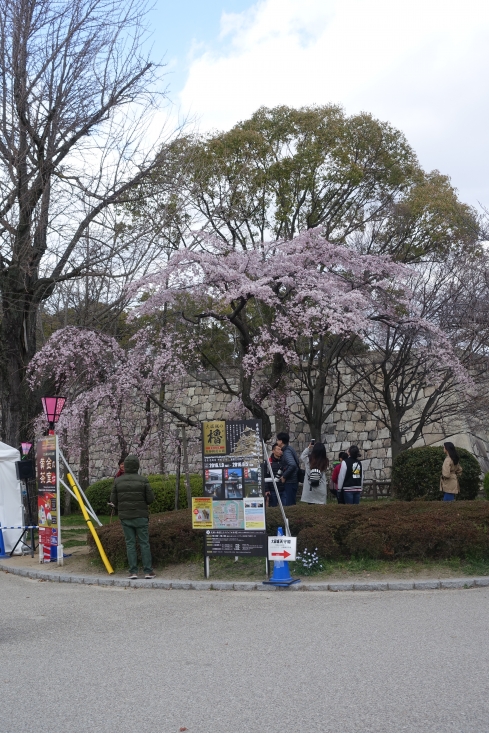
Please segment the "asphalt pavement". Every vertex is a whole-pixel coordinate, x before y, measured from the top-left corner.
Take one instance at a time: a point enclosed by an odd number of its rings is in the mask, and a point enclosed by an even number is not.
[[[379,592],[346,592],[190,591],[103,587],[47,582],[0,573],[0,733],[175,733],[186,729],[190,733],[398,733],[489,733],[489,588]]]

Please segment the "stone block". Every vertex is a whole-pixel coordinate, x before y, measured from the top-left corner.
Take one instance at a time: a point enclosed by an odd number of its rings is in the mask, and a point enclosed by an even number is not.
[[[353,591],[354,589],[354,584],[352,583],[329,583],[328,586],[329,590],[337,592],[338,591]]]
[[[171,588],[177,590],[188,590],[192,589],[192,585],[190,582],[182,581],[172,581],[171,584]]]
[[[439,582],[442,589],[452,589],[469,588],[475,586],[475,579],[443,579]]]
[[[210,589],[212,585],[210,581],[191,581],[191,586],[193,590],[199,590],[201,591]]]
[[[414,589],[414,582],[404,581],[394,581],[388,583],[389,590],[394,590],[399,591],[406,590],[410,590]]]
[[[365,583],[354,583],[354,591],[383,591],[388,590],[388,582],[367,582]]]
[[[475,578],[474,580],[476,588],[477,587],[485,587],[489,586],[489,577],[481,577],[479,578]]]
[[[113,586],[114,584],[114,578],[110,577],[103,577],[98,579],[98,585],[101,586]]]
[[[414,581],[414,589],[419,590],[423,590],[440,589],[440,581],[418,580],[420,581]]]

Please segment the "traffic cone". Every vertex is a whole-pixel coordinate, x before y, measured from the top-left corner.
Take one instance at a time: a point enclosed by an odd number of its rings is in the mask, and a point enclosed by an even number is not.
[[[295,583],[300,582],[300,578],[291,578],[288,561],[282,560],[278,560],[274,562],[273,573],[271,579],[267,581],[263,581],[263,584],[268,584],[281,587],[287,587]],[[278,527],[277,536],[283,536],[283,531],[281,527]]]
[[[0,524],[0,558],[5,558],[10,556],[5,552],[5,546],[3,536],[3,532]]]

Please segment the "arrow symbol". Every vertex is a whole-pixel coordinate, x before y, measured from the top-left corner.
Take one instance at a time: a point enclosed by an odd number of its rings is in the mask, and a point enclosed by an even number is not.
[[[284,558],[284,559],[289,556],[290,556],[291,553],[289,553],[285,550],[282,552],[272,552],[271,555],[274,556],[279,556]]]

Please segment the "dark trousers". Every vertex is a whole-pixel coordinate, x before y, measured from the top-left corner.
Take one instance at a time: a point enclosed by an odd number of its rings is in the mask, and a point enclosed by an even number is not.
[[[272,487],[270,491],[269,504],[270,507],[277,507],[278,505],[278,501],[276,493],[274,488]],[[283,492],[279,491],[280,498],[282,502],[283,505],[284,503],[284,497]]]
[[[148,526],[149,522],[148,518],[141,517],[139,518],[121,520],[123,530],[126,543],[126,547],[130,573],[137,575],[138,571],[138,564],[136,544],[137,537],[140,546],[143,568],[146,575],[152,572],[152,560],[150,548]]]
[[[343,490],[344,499],[344,503],[347,504],[359,504],[360,502],[360,498],[361,492],[359,491],[353,491]]]
[[[285,506],[296,505],[296,500],[298,488],[298,482],[291,483],[285,482],[287,483],[283,484],[284,488],[281,497],[283,505]]]

